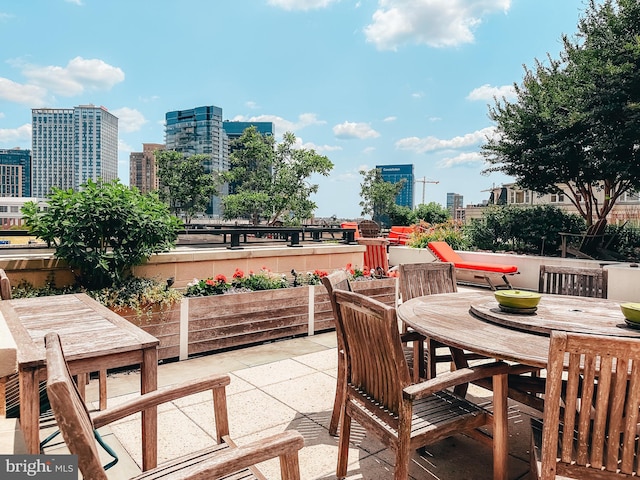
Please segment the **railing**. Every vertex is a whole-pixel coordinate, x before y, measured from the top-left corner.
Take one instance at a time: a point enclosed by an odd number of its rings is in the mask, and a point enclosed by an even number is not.
[[[229,239],[228,249],[242,249],[241,242],[245,244],[250,243],[250,238],[269,238],[274,241],[281,240],[286,241],[290,247],[302,247],[300,242],[308,239],[314,242],[321,242],[329,237],[333,240],[338,240],[346,244],[355,244],[355,229],[329,226],[307,226],[291,227],[255,225],[191,225],[178,233],[184,243],[209,245],[214,242],[207,241],[196,243],[184,241],[190,236],[211,235],[222,236],[222,243],[227,244]]]

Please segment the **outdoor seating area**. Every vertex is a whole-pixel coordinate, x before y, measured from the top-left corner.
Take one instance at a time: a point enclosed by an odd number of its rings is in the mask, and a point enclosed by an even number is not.
[[[558,391],[565,402],[575,393],[571,381],[552,369],[556,332],[588,339],[607,339],[621,346],[619,366],[628,362],[621,355],[639,348],[640,332],[622,313],[619,301],[608,298],[610,277],[606,269],[541,263],[534,276],[540,292],[495,291],[490,284],[471,286],[457,282],[458,266],[446,261],[398,265],[397,278],[353,282],[343,268],[323,277],[323,291],[309,290],[304,297],[320,302],[310,307],[308,332],[210,351],[201,350],[175,360],[158,357],[158,339],[82,294],[0,301],[0,311],[19,350],[18,360],[20,427],[25,452],[51,454],[71,451],[80,455],[84,478],[150,478],[163,469],[183,468],[171,462],[188,454],[189,474],[219,475],[248,467],[248,478],[282,479],[479,479],[519,480],[554,468],[541,419],[553,425]],[[600,370],[606,374],[608,365],[594,358],[593,363],[578,363],[579,389],[592,382],[592,390],[583,390],[580,402],[562,404],[563,423],[571,416],[565,409],[580,412],[581,401],[600,390]],[[614,448],[608,422],[621,410],[604,405],[594,419],[579,412],[579,425],[594,442],[604,435],[606,449]],[[504,306],[498,297],[507,294],[536,298],[535,306]],[[46,378],[52,411],[42,413],[37,380]],[[322,311],[333,318],[335,330],[314,329],[314,316]],[[625,381],[610,380],[617,397],[635,402],[637,396],[624,394]],[[391,282],[395,285],[378,292],[361,288],[368,283]],[[120,459],[113,467],[102,467],[111,460],[111,451]],[[575,478],[601,478],[588,470]],[[89,321],[72,326],[74,315]],[[62,434],[42,445],[60,427]],[[384,248],[385,239],[360,239],[376,241]],[[97,327],[101,335],[86,336]],[[558,467],[570,457],[563,453]],[[59,315],[47,315],[53,306]]]

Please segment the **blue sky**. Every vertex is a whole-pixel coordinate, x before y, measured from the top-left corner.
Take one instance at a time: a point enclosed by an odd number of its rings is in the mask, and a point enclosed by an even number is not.
[[[225,120],[274,121],[278,140],[285,131],[294,132],[301,145],[328,156],[335,165],[329,178],[312,178],[319,186],[317,216],[359,217],[360,170],[380,164],[414,164],[415,177],[437,182],[425,184],[425,202],[446,203],[446,192],[462,193],[465,204],[479,203],[488,198],[487,188],[512,180],[501,175],[481,176],[485,164],[478,151],[493,128],[487,112],[494,95],[511,97],[513,83],[521,83],[525,66],[533,67],[536,59],[560,56],[562,34],[573,35],[586,6],[581,0],[41,0],[0,0],[0,148],[31,148],[31,109],[45,107],[71,108],[83,104],[103,105],[119,118],[119,177],[128,184],[129,152],[142,150],[142,143],[163,143],[165,112],[207,105],[222,107]],[[416,184],[416,203],[422,203],[422,183]]]

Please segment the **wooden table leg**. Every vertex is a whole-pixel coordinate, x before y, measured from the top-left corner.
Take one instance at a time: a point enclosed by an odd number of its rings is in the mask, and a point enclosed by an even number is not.
[[[142,411],[142,454],[143,472],[157,466],[157,407],[152,407]],[[143,360],[141,366],[141,393],[143,394],[157,389],[157,372],[158,356],[156,346],[143,350]]]
[[[497,375],[492,377],[493,385],[493,415],[494,419],[493,432],[493,476],[494,480],[508,480],[508,428],[507,403],[508,375]]]
[[[37,369],[22,369],[19,371],[20,407],[20,423],[24,436],[28,454],[40,454],[39,423],[40,397],[39,397]]]
[[[107,373],[106,369],[99,370],[99,410],[105,410],[107,407]]]

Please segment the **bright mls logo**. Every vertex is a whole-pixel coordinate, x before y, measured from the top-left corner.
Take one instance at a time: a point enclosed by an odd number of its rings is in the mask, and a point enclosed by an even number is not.
[[[78,459],[76,455],[0,455],[0,478],[8,480],[36,479],[59,480],[76,480],[78,476]]]

